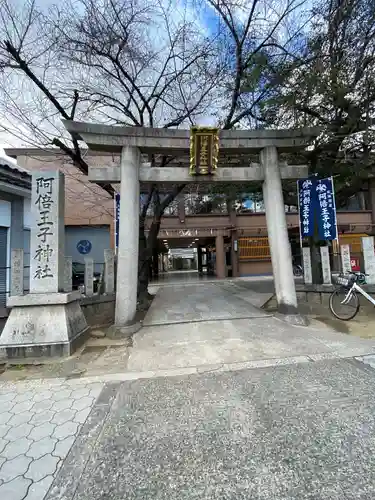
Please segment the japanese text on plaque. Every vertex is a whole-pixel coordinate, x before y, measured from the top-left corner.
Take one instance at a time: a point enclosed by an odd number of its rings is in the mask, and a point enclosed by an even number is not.
[[[219,142],[218,129],[210,127],[192,127],[190,131],[190,175],[210,175],[215,173],[218,164]]]
[[[50,261],[54,250],[50,244],[54,236],[54,223],[51,214],[51,209],[54,205],[54,201],[52,198],[54,186],[53,187],[54,178],[48,178],[40,177],[36,179],[36,190],[37,198],[35,202],[38,211],[37,236],[39,242],[33,258],[38,261],[38,265],[34,275],[35,279],[53,278],[53,273],[50,266]]]

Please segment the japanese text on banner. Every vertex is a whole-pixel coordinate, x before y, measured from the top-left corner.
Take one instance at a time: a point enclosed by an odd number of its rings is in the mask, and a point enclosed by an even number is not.
[[[52,219],[51,221],[51,208],[54,203],[52,198],[53,192],[53,178],[48,178],[40,177],[36,179],[36,190],[37,198],[35,204],[38,210],[39,218],[37,225],[38,230],[37,235],[39,242],[33,258],[38,261],[38,266],[34,275],[34,279],[54,278],[50,265],[50,260],[53,253],[53,249],[49,243],[54,236],[54,224]]]
[[[332,177],[317,181],[315,188],[318,202],[318,226],[319,236],[321,240],[333,240],[337,238],[336,211],[335,206],[333,184],[333,180]]]
[[[316,182],[309,179],[298,180],[299,204],[299,212],[301,231],[301,236],[304,237],[313,236],[314,232],[314,219],[315,199],[316,201],[315,192],[315,188]]]
[[[119,240],[119,232],[120,212],[120,194],[116,192],[115,199],[115,246],[116,250],[118,248]]]

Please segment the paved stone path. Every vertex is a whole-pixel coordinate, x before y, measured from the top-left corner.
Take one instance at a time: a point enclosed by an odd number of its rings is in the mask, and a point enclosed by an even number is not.
[[[0,499],[5,500],[42,500],[47,492],[60,467],[103,387],[103,383],[88,383],[83,380],[77,381],[66,381],[59,379],[20,383],[0,383]]]
[[[180,377],[146,379],[107,385],[101,395],[52,484],[46,500],[226,500],[373,500],[375,496],[375,370],[352,359],[303,363],[294,365]]]
[[[243,283],[223,282],[164,286],[160,288],[145,319],[144,326],[134,337],[134,345],[130,352],[127,370],[135,372],[140,372],[176,369],[186,367],[198,367],[262,361],[283,358],[295,362],[340,357],[358,356],[375,353],[375,339],[365,340],[339,333],[327,327],[302,327],[292,326],[266,313],[252,304],[261,296],[266,297],[273,285],[270,280],[257,283]]]
[[[221,282],[211,283],[204,282],[196,284],[179,284],[160,287],[156,296],[144,320],[144,326],[184,323],[191,321],[201,321],[261,317],[268,316],[266,312],[237,297],[234,293],[241,289],[230,282]]]

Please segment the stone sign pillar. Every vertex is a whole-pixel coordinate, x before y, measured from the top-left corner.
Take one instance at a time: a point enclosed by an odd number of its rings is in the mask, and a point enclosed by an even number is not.
[[[30,236],[30,293],[56,293],[64,291],[65,228],[64,219],[65,194],[63,174],[58,172],[46,172],[41,175],[40,173],[32,176],[31,214],[33,225]]]
[[[374,236],[369,236],[367,237],[362,237],[362,245],[364,262],[365,272],[368,276],[366,276],[366,282],[371,285],[375,284],[375,265],[374,242]]]
[[[312,279],[312,272],[311,255],[311,251],[310,247],[303,247],[302,250],[303,270],[304,280],[305,284],[312,284],[313,280]]]
[[[50,172],[33,172],[32,177],[32,208],[30,270],[30,293],[22,296],[10,296],[6,305],[12,309],[0,338],[0,348],[4,350],[8,358],[69,355],[83,340],[83,334],[87,331],[88,327],[79,302],[80,292],[64,293],[65,264],[64,247],[64,175],[58,171]]]
[[[263,170],[264,177],[263,188],[263,194],[266,212],[266,217],[274,280],[279,313],[283,314],[285,319],[291,323],[306,324],[306,320],[298,314],[297,299],[293,271],[291,250],[289,242],[281,180],[277,149],[273,145],[263,149],[260,154],[260,159]]]
[[[350,249],[350,245],[345,244],[347,245],[341,245],[340,248],[341,256],[342,270],[343,274],[350,274],[351,272],[351,268]]]

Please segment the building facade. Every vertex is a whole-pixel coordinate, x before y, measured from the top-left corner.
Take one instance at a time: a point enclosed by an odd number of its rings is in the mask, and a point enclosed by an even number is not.
[[[46,171],[61,170],[65,176],[65,242],[66,254],[72,257],[73,262],[83,263],[85,256],[93,258],[96,263],[98,272],[103,261],[104,250],[114,246],[114,202],[110,195],[97,185],[88,182],[87,177],[76,168],[66,156],[61,154],[55,149],[19,148],[21,149],[6,149],[6,154],[15,159],[20,167],[30,172],[37,171]],[[103,160],[110,163],[111,155],[103,158],[91,157],[89,162],[101,164]]]
[[[17,165],[0,160],[0,165],[0,317],[7,316],[6,305],[6,299],[10,286],[10,260],[12,248],[24,248],[25,283],[24,286],[27,291],[29,278],[30,246],[30,208],[31,186],[31,176],[26,170]]]
[[[162,220],[159,237],[169,249],[193,247],[197,249],[198,265],[203,272],[212,271],[219,277],[232,276],[245,276],[270,274],[272,270],[270,252],[268,241],[266,219],[262,203],[255,203],[248,199],[228,212],[225,200],[221,203],[210,203],[208,196],[204,197],[202,203],[196,202],[203,197],[191,193],[181,194],[167,209]],[[74,261],[83,262],[84,256],[82,242],[89,243],[90,255],[98,264],[103,260],[103,249],[113,247],[115,239],[114,203],[110,196],[100,187],[88,181],[87,177],[76,169],[68,158],[55,149],[43,150],[33,148],[7,149],[6,154],[16,159],[19,166],[30,171],[60,169],[65,175],[66,189],[65,214],[66,236],[66,254],[72,256]],[[350,199],[346,207],[337,213],[339,236],[341,243],[349,243],[353,254],[360,253],[360,239],[363,235],[372,234],[375,227],[375,196],[371,196],[375,189],[374,183],[369,183],[369,187]],[[291,207],[285,207],[289,236],[293,254],[298,259],[300,254],[298,213]],[[114,154],[97,153],[91,151],[86,154],[89,165],[102,166],[119,165],[120,157]],[[152,221],[152,207],[146,224],[149,228]]]

